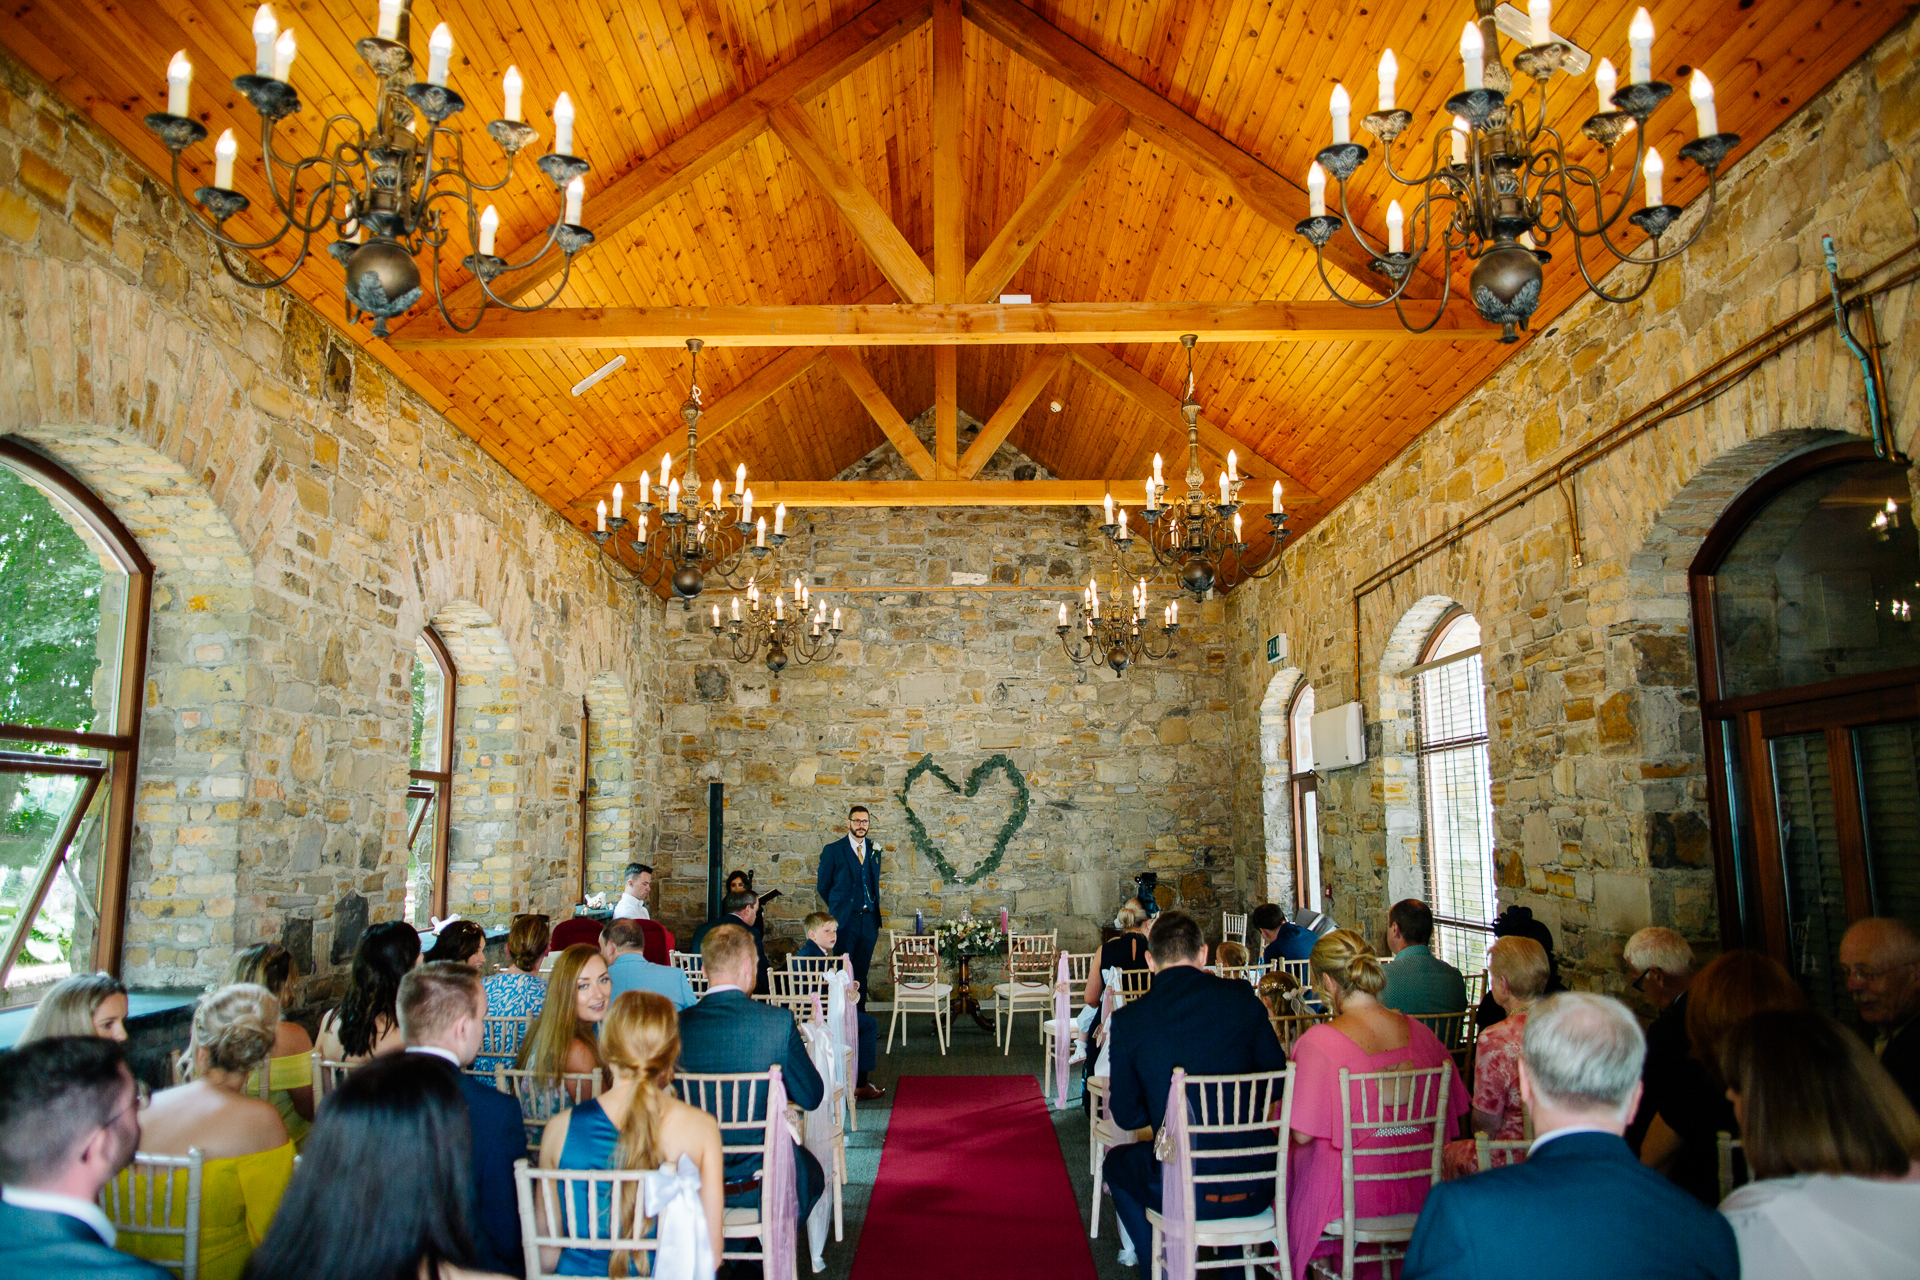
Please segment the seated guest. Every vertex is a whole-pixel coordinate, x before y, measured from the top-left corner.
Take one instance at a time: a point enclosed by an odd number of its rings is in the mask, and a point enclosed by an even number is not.
[[[1265,903],[1256,907],[1250,918],[1250,923],[1259,933],[1261,940],[1261,957],[1263,962],[1274,963],[1284,960],[1302,961],[1308,959],[1317,940],[1313,932],[1289,921],[1278,904]]]
[[[436,963],[449,962],[467,964],[477,969],[485,966],[486,937],[484,929],[478,923],[468,920],[458,920],[450,923],[440,930],[432,947],[422,958],[422,963]]]
[[[634,862],[626,866],[624,874],[624,890],[613,911],[612,919],[651,919],[647,903],[652,884],[652,869],[645,864]]]
[[[1916,1108],[1920,1108],[1920,937],[1903,921],[1870,917],[1854,923],[1843,937],[1838,957],[1861,1020],[1873,1031],[1873,1052]]]
[[[1103,1165],[1117,1219],[1142,1255],[1152,1237],[1146,1213],[1161,1208],[1162,1168],[1152,1144],[1163,1122],[1174,1068],[1205,1075],[1284,1070],[1287,1061],[1257,994],[1247,982],[1220,978],[1204,971],[1208,953],[1198,924],[1184,912],[1169,910],[1159,915],[1151,934],[1148,963],[1155,976],[1150,991],[1114,1012],[1111,1031],[1110,1123],[1096,1120],[1102,1140],[1113,1148]],[[1245,1159],[1201,1161],[1197,1173],[1249,1173],[1248,1182],[1199,1183],[1195,1210],[1200,1219],[1244,1217],[1262,1211],[1272,1200],[1272,1164]],[[1153,1258],[1139,1257],[1142,1276],[1152,1275]],[[1196,1145],[1234,1145],[1206,1138]]]
[[[1217,968],[1228,969],[1246,968],[1250,962],[1249,952],[1245,945],[1231,940],[1221,942],[1215,959]]]
[[[1379,993],[1379,1001],[1388,1008],[1404,1013],[1429,1015],[1461,1012],[1468,1007],[1464,977],[1458,969],[1434,956],[1430,948],[1434,925],[1431,909],[1419,899],[1405,899],[1391,906],[1386,941],[1392,960],[1385,967],[1386,985]]]
[[[1130,898],[1121,907],[1115,918],[1114,927],[1120,931],[1118,936],[1102,944],[1095,964],[1090,966],[1083,995],[1083,1005],[1098,1009],[1104,992],[1104,975],[1107,970],[1147,971],[1149,916],[1139,898]]]
[[[752,1000],[745,985],[753,980],[757,951],[752,934],[743,926],[728,923],[707,931],[702,942],[703,965],[708,978],[708,990],[699,1002],[679,1015],[682,1071],[695,1074],[758,1073],[780,1065],[787,1096],[805,1112],[821,1106],[826,1089],[790,1012]],[[759,1207],[760,1156],[735,1154],[726,1158],[727,1207]],[[824,1173],[815,1156],[795,1143],[799,1217],[805,1220],[825,1187]],[[751,1120],[762,1118],[765,1100]]]
[[[853,1097],[862,1100],[876,1100],[885,1094],[885,1088],[871,1082],[871,1073],[877,1061],[877,1020],[859,1008],[856,1012],[858,1029],[857,1082]],[[827,912],[814,912],[805,917],[804,924],[807,940],[796,953],[799,957],[822,958],[834,955],[838,925],[836,918]],[[856,996],[859,988],[857,982],[853,988]]]
[[[1568,989],[1560,977],[1552,932],[1545,923],[1535,919],[1531,908],[1515,905],[1504,910],[1494,919],[1493,930],[1495,937],[1516,936],[1527,937],[1539,943],[1547,953],[1550,971],[1546,994],[1553,995]],[[1476,1024],[1483,1029],[1493,1025],[1506,1015],[1489,993],[1483,996],[1476,1014]]]
[[[248,1265],[246,1280],[343,1280],[347,1277],[479,1280],[491,1274],[475,1269],[467,1108],[453,1073],[418,1054],[394,1053],[349,1074],[326,1099],[281,1211]]]
[[[37,1040],[59,1036],[94,1036],[125,1042],[128,1037],[124,1023],[128,1013],[128,993],[120,980],[104,973],[74,974],[53,985],[40,1000],[16,1046],[23,1046]]]
[[[194,1015],[186,1059],[190,1082],[157,1093],[142,1118],[142,1152],[183,1157],[196,1147],[204,1154],[199,1221],[199,1275],[205,1280],[237,1280],[275,1215],[293,1170],[295,1149],[275,1107],[247,1093],[249,1075],[268,1063],[280,1020],[278,1003],[264,987],[249,984],[227,986],[201,999]],[[120,1247],[155,1261],[180,1260],[181,1238],[126,1234]],[[165,1204],[168,1191],[130,1173],[121,1176],[136,1203]],[[173,1226],[184,1226],[186,1175],[173,1174]]]
[[[767,975],[769,967],[759,926],[758,901],[750,889],[729,890],[722,902],[722,915],[719,919],[706,922],[693,935],[690,945],[696,951],[704,953],[704,939],[711,930],[726,924],[734,924],[748,929],[753,938],[757,957],[755,972],[752,976],[753,986],[748,994],[763,993],[768,990]],[[744,873],[735,872],[730,879],[730,883]]]
[[[522,1017],[530,1019],[538,1015],[544,1002],[548,982],[538,969],[546,953],[551,933],[547,915],[523,914],[513,918],[507,940],[508,967],[483,979],[489,1017]],[[473,1065],[476,1070],[491,1071],[500,1066],[513,1066],[525,1031],[496,1033],[501,1039],[484,1047],[498,1049],[499,1053],[476,1056]]]
[[[396,1008],[407,1051],[445,1061],[459,1086],[467,1111],[471,1141],[474,1241],[477,1262],[485,1269],[511,1275],[523,1275],[524,1267],[513,1162],[527,1157],[527,1139],[518,1100],[461,1070],[474,1060],[483,1040],[487,1003],[480,977],[470,966],[453,962],[432,962],[410,972],[401,984]]]
[[[300,975],[290,952],[281,944],[268,942],[245,948],[236,955],[228,973],[228,984],[257,984],[273,995],[282,1012],[268,1065],[270,1098],[297,1150],[308,1131],[314,1112],[310,1055],[314,1044],[304,1026],[285,1017],[298,991]]]
[[[1657,1012],[1646,1032],[1647,1048],[1641,1104],[1626,1137],[1638,1154],[1655,1116],[1664,1108],[1672,1113],[1714,1110],[1721,1095],[1701,1065],[1691,1054],[1686,1032],[1687,991],[1694,978],[1694,956],[1689,942],[1675,930],[1651,925],[1634,933],[1623,950],[1623,962],[1632,976],[1629,983]]]
[[[1782,964],[1759,952],[1740,950],[1723,953],[1699,973],[1690,986],[1685,1010],[1690,1054],[1709,1081],[1710,1091],[1664,1098],[1641,1145],[1641,1163],[1660,1171],[1709,1208],[1719,1201],[1717,1134],[1723,1131],[1739,1136],[1740,1128],[1718,1073],[1719,1044],[1733,1026],[1756,1013],[1771,1009],[1797,1010],[1806,1007],[1804,994]]]
[[[1525,1136],[1525,1123],[1518,1082],[1518,1066],[1527,1012],[1542,995],[1549,974],[1545,950],[1531,938],[1511,937],[1497,939],[1488,953],[1489,989],[1508,1016],[1479,1036],[1475,1055],[1472,1121],[1474,1129],[1497,1141],[1517,1141]],[[1471,1138],[1447,1143],[1442,1176],[1451,1179],[1478,1171],[1476,1144]],[[1493,1152],[1492,1164],[1510,1164],[1507,1152]]]
[[[603,1050],[614,1080],[608,1091],[558,1116],[544,1130],[538,1162],[543,1169],[620,1170],[674,1168],[685,1158],[699,1173],[702,1208],[715,1262],[721,1258],[726,1173],[719,1125],[711,1115],[677,1099],[670,1088],[681,1047],[675,1009],[667,998],[651,991],[631,991],[615,999],[605,1025]],[[585,1249],[543,1252],[542,1267],[558,1274],[601,1276],[628,1273],[634,1268],[618,1269],[622,1255]],[[578,1215],[588,1213],[584,1189],[576,1189]],[[633,1206],[625,1205],[623,1230],[629,1230]]]
[[[378,1055],[397,1052],[404,1048],[394,1007],[401,978],[420,962],[419,934],[409,925],[398,921],[372,925],[363,933],[353,955],[346,991],[338,1008],[323,1018],[316,1046],[326,1060],[359,1063]]]
[[[604,1067],[596,1036],[611,1000],[611,983],[606,964],[596,948],[582,944],[565,947],[552,968],[541,1013],[530,1025],[515,1065],[534,1074],[534,1083],[543,1085],[559,1106],[558,1092],[564,1085],[568,1097],[576,1102],[593,1094],[579,1082],[565,1082],[562,1076],[598,1072]],[[542,1120],[550,1117],[529,1114],[529,1119]]]
[[[1326,1227],[1342,1217],[1342,1110],[1340,1070],[1356,1074],[1452,1067],[1451,1054],[1425,1025],[1384,1005],[1378,998],[1386,982],[1385,967],[1360,934],[1338,929],[1319,939],[1310,958],[1315,990],[1333,1015],[1330,1021],[1308,1029],[1295,1044],[1291,1151],[1287,1212],[1295,1279],[1305,1276],[1312,1256],[1340,1252],[1338,1242],[1321,1240]],[[1356,1213],[1363,1217],[1418,1213],[1427,1193],[1426,1183],[1402,1180],[1356,1183]],[[1390,1173],[1429,1165],[1424,1153],[1366,1157],[1365,1146],[1407,1146],[1408,1137],[1372,1134],[1355,1147],[1356,1173]],[[1449,1074],[1446,1113],[1449,1134],[1470,1105],[1457,1075]]]
[[[696,997],[686,973],[677,966],[654,964],[644,956],[645,935],[643,927],[630,918],[610,921],[603,929],[600,940],[600,954],[607,963],[611,982],[611,998],[617,1000],[620,995],[631,990],[652,991],[669,999],[677,1011],[695,1004]]]
[[[0,1230],[0,1275],[15,1277],[100,1277],[106,1280],[168,1280],[174,1273],[115,1249],[117,1231],[96,1203],[101,1190],[131,1161],[141,1139],[140,1096],[119,1042],[86,1034],[43,1038],[0,1054]]]
[[[1638,1102],[1645,1038],[1631,1012],[1610,997],[1568,992],[1544,999],[1530,1010],[1523,1036],[1520,1088],[1537,1134],[1525,1162],[1437,1186],[1427,1198],[1408,1248],[1402,1280],[1501,1280],[1550,1276],[1558,1280],[1609,1280],[1629,1276],[1651,1280],[1736,1280],[1741,1270],[1732,1232],[1721,1218],[1636,1162],[1622,1136]]]
[[[1887,1072],[1851,1033],[1816,1011],[1775,1011],[1758,1014],[1735,1026],[1722,1043],[1720,1061],[1743,1131],[1743,1153],[1756,1181],[1733,1191],[1719,1207],[1734,1231],[1744,1280],[1812,1280],[1841,1275],[1854,1280],[1906,1280],[1920,1274],[1920,1118]]]

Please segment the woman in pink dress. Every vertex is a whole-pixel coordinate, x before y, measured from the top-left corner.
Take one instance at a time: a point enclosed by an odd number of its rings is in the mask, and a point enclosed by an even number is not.
[[[1495,1140],[1510,1141],[1525,1137],[1525,1121],[1519,1091],[1518,1066],[1527,1012],[1545,991],[1551,970],[1545,949],[1531,938],[1512,935],[1497,939],[1488,953],[1489,993],[1508,1016],[1479,1034],[1475,1058],[1473,1100],[1473,1128]],[[1443,1177],[1450,1180],[1478,1171],[1476,1143],[1470,1138],[1448,1143],[1443,1157]],[[1508,1151],[1494,1151],[1490,1161],[1496,1168],[1518,1158]]]
[[[1447,1128],[1452,1133],[1468,1108],[1468,1097],[1452,1067],[1450,1054],[1426,1026],[1381,1004],[1375,997],[1385,984],[1384,966],[1366,941],[1353,931],[1335,930],[1319,940],[1310,956],[1314,985],[1335,1016],[1305,1033],[1295,1045],[1287,1215],[1295,1280],[1305,1277],[1312,1256],[1341,1252],[1338,1239],[1321,1242],[1326,1226],[1342,1217],[1340,1069],[1356,1074],[1448,1066]],[[1356,1182],[1357,1216],[1366,1217],[1419,1212],[1429,1186],[1419,1181]],[[1356,1174],[1425,1167],[1431,1158],[1418,1152],[1397,1156],[1356,1159]],[[1410,1135],[1369,1137],[1359,1146],[1408,1146]]]

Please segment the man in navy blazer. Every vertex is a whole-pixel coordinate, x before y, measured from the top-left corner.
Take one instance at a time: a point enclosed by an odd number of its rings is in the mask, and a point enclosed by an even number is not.
[[[1115,1011],[1110,1030],[1110,1105],[1113,1125],[1102,1136],[1117,1143],[1103,1166],[1117,1217],[1141,1254],[1151,1237],[1145,1211],[1161,1206],[1161,1164],[1153,1155],[1153,1140],[1163,1123],[1174,1068],[1201,1075],[1283,1071],[1287,1058],[1272,1028],[1266,1008],[1249,982],[1219,978],[1206,972],[1207,948],[1197,921],[1182,911],[1165,911],[1154,922],[1147,959],[1154,976],[1149,992]],[[1249,1172],[1249,1182],[1204,1184],[1195,1206],[1199,1218],[1232,1218],[1256,1214],[1272,1202],[1273,1162],[1243,1157],[1233,1165],[1221,1160],[1201,1165],[1202,1173]],[[1151,1258],[1139,1257],[1142,1275],[1149,1274]]]
[[[472,1138],[473,1216],[477,1261],[482,1270],[516,1276],[526,1274],[513,1165],[517,1159],[531,1158],[518,1099],[464,1072],[483,1046],[486,995],[478,971],[464,963],[436,962],[420,966],[403,977],[397,999],[398,1022],[408,1052],[443,1059],[458,1080],[468,1111]]]
[[[103,1186],[129,1164],[140,1141],[139,1098],[120,1043],[97,1037],[53,1037],[0,1054],[0,1240],[0,1277],[106,1277],[115,1280],[166,1280],[172,1272],[115,1249],[117,1231],[95,1202]]]
[[[743,926],[722,923],[707,932],[702,943],[703,968],[708,978],[707,992],[696,1005],[679,1013],[681,1043],[680,1070],[692,1074],[760,1073],[779,1065],[788,1098],[806,1112],[819,1107],[825,1098],[825,1084],[813,1064],[790,1011],[753,1000],[744,987],[754,978],[756,950],[752,933]],[[729,1207],[759,1207],[761,1157],[736,1154],[725,1157],[726,1203]],[[804,1220],[825,1188],[824,1172],[814,1155],[795,1143],[799,1217]],[[753,1140],[750,1131],[723,1131],[725,1142],[743,1144]],[[764,1116],[764,1100],[751,1118],[757,1120]],[[733,1116],[719,1115],[723,1124]]]
[[[853,805],[848,816],[849,834],[825,846],[820,853],[815,889],[838,924],[836,954],[850,956],[859,990],[860,1009],[866,1010],[869,987],[868,972],[879,935],[881,856],[869,839],[870,815],[865,805]]]
[[[1586,993],[1560,993],[1534,1005],[1524,1030],[1519,1079],[1521,1095],[1538,1133],[1525,1161],[1433,1187],[1417,1222],[1403,1270],[1404,1280],[1480,1280],[1548,1276],[1561,1280],[1588,1280],[1628,1276],[1643,1280],[1737,1280],[1741,1270],[1735,1240],[1727,1220],[1636,1160],[1623,1136],[1640,1100],[1645,1038],[1631,1012],[1612,998]]]

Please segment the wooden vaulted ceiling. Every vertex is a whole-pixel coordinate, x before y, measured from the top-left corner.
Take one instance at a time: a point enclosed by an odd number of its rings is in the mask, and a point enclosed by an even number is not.
[[[500,75],[513,62],[525,77],[527,117],[550,143],[552,99],[565,89],[579,107],[575,149],[594,163],[584,221],[600,238],[575,264],[551,311],[482,327],[526,340],[464,344],[425,306],[365,345],[548,502],[582,525],[609,484],[684,442],[677,409],[687,390],[683,337],[704,337],[705,476],[745,463],[760,481],[829,480],[931,404],[956,404],[1056,474],[1135,501],[1153,451],[1168,453],[1169,480],[1184,472],[1179,328],[1203,334],[1194,366],[1210,465],[1235,445],[1253,476],[1285,476],[1308,523],[1366,479],[1517,349],[1487,341],[1456,288],[1451,329],[1420,340],[1333,304],[1292,221],[1305,212],[1304,172],[1329,135],[1327,93],[1337,80],[1353,92],[1355,123],[1373,106],[1378,53],[1392,46],[1423,150],[1460,75],[1456,47],[1470,2],[1290,0],[700,0],[677,6],[656,0],[413,0],[412,45],[445,20],[457,39],[451,85],[467,99],[468,154],[488,179],[500,169],[479,125],[499,113]],[[252,68],[251,5],[233,0],[17,0],[0,13],[0,41],[158,174],[168,157],[140,119],[163,104],[167,58],[183,47],[196,64],[194,111],[214,135],[229,126],[241,140],[241,186],[260,208],[257,119],[228,82]],[[1653,0],[1655,74],[1681,86],[1648,127],[1669,163],[1669,199],[1683,204],[1705,189],[1699,170],[1674,158],[1694,128],[1683,79],[1697,65],[1716,83],[1722,127],[1754,146],[1912,9],[1886,0]],[[937,304],[991,301],[1002,289],[1057,306],[1012,335],[945,348],[866,338],[894,322],[887,314],[813,313],[807,324],[852,326],[839,345],[724,345],[724,333],[765,330],[767,307],[901,302],[904,290]],[[283,129],[283,151],[313,143],[325,114],[368,115],[372,83],[352,44],[371,31],[376,0],[291,0],[277,8],[300,42],[292,78],[306,109]],[[1634,0],[1556,5],[1554,29],[1623,68]],[[557,196],[523,156],[520,178],[497,195],[503,253],[533,237],[556,213]],[[1375,150],[1352,193],[1355,212],[1377,241],[1392,188]],[[291,285],[326,315],[342,317],[340,267],[316,254]],[[1550,115],[1571,134],[1592,110],[1592,79],[1560,76],[1549,93]],[[1550,264],[1536,336],[1582,293],[1569,250]],[[1098,343],[1021,342],[1019,332],[1110,325]],[[579,399],[568,388],[621,352],[628,364]],[[184,188],[211,180],[212,147],[191,151]],[[965,438],[954,456],[927,460],[937,477],[968,474]],[[1017,316],[969,314],[950,321],[959,330],[1005,326]],[[1015,221],[1024,205],[1060,211],[1044,228]],[[460,285],[465,232],[456,230],[447,280]],[[1072,309],[1085,304],[1233,304],[1216,307]],[[1335,266],[1330,281],[1351,296],[1363,287]],[[280,245],[259,255],[270,268],[290,261]]]

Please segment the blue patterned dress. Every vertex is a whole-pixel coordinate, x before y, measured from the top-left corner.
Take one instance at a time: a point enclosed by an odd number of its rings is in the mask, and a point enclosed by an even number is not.
[[[538,1017],[545,1000],[547,984],[543,976],[510,970],[488,976],[483,982],[489,1017]],[[520,1044],[493,1043],[491,1036],[470,1068],[477,1072],[490,1072],[500,1066],[513,1068]]]

